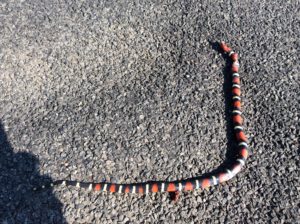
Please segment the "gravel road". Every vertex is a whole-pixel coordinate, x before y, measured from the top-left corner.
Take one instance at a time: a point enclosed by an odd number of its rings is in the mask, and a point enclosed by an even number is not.
[[[300,128],[299,114],[300,108],[300,19],[300,0],[284,1],[249,0],[239,1],[107,1],[1,0],[0,6],[0,223],[228,223],[300,223],[300,148],[299,144]],[[173,180],[191,177],[206,173],[218,167],[228,156],[232,147],[231,130],[226,113],[226,62],[213,43],[224,40],[240,54],[240,59],[245,127],[249,140],[251,155],[243,171],[230,181],[204,191],[199,190],[181,194],[177,203],[170,201],[168,193],[160,193],[143,196],[89,192],[71,187],[59,187],[35,193],[30,189],[34,185],[48,180],[67,179],[89,181],[109,181],[126,183],[156,180]]]

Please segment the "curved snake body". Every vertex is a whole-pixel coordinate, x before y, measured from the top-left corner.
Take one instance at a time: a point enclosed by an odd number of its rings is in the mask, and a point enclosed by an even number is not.
[[[232,88],[232,104],[233,108],[232,113],[232,119],[234,126],[235,139],[237,144],[237,154],[235,159],[231,166],[224,170],[206,177],[201,176],[183,180],[167,182],[163,181],[156,181],[145,183],[123,184],[111,183],[103,182],[99,183],[89,182],[82,182],[66,180],[57,180],[46,185],[42,185],[40,188],[52,187],[57,185],[74,186],[91,190],[103,192],[120,193],[133,193],[144,194],[160,192],[171,192],[190,191],[196,189],[204,189],[217,184],[227,181],[240,172],[248,156],[248,149],[247,138],[243,130],[243,121],[241,109],[241,94],[239,68],[238,56],[235,52],[223,42],[219,43],[221,49],[231,60]],[[34,188],[36,191],[38,188]]]

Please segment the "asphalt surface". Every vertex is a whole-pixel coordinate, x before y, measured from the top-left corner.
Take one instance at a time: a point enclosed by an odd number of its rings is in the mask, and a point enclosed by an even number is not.
[[[0,223],[251,223],[300,223],[300,150],[299,143],[300,79],[299,49],[300,24],[300,1],[121,1],[114,2],[106,1],[0,1],[0,167]],[[238,176],[226,183],[203,191],[199,190],[181,194],[177,203],[171,202],[166,192],[143,196],[88,192],[74,188],[59,187],[35,193],[31,191],[31,186],[45,181],[65,178],[86,181],[110,181],[126,183],[155,180],[173,180],[197,176],[217,168],[231,152],[231,131],[226,102],[227,82],[226,62],[213,43],[224,40],[240,54],[245,130],[249,138],[251,154],[246,166]]]

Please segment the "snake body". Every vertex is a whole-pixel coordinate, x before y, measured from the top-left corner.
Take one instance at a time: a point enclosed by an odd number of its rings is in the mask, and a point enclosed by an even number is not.
[[[184,180],[172,181],[168,182],[164,181],[156,181],[145,183],[124,184],[103,182],[99,183],[91,182],[82,182],[66,180],[57,180],[33,189],[45,188],[60,185],[77,187],[95,191],[117,193],[133,193],[144,194],[160,192],[171,192],[190,191],[196,189],[205,189],[209,187],[229,180],[242,170],[243,167],[248,156],[248,141],[243,129],[243,121],[241,107],[241,94],[239,68],[238,56],[235,52],[223,42],[220,43],[220,48],[225,55],[230,59],[232,80],[232,88],[231,92],[232,102],[232,119],[234,127],[234,131],[237,150],[237,154],[230,166],[223,170],[205,177],[203,176],[196,177]]]

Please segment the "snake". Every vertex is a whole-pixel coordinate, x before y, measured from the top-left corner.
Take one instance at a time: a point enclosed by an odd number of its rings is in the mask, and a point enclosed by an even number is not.
[[[244,132],[242,111],[241,104],[241,93],[238,54],[231,49],[226,43],[222,41],[218,45],[225,58],[229,61],[231,79],[231,102],[232,106],[230,112],[233,125],[233,136],[235,144],[235,153],[231,163],[223,168],[219,171],[206,175],[199,176],[186,179],[171,181],[155,181],[140,183],[126,183],[94,182],[87,182],[67,180],[55,180],[32,189],[35,191],[41,189],[58,186],[65,186],[67,187],[72,186],[93,191],[102,192],[121,193],[144,194],[162,192],[166,192],[178,194],[183,191],[189,191],[199,189],[206,189],[210,187],[227,181],[231,179],[242,170],[249,155],[248,140]]]

